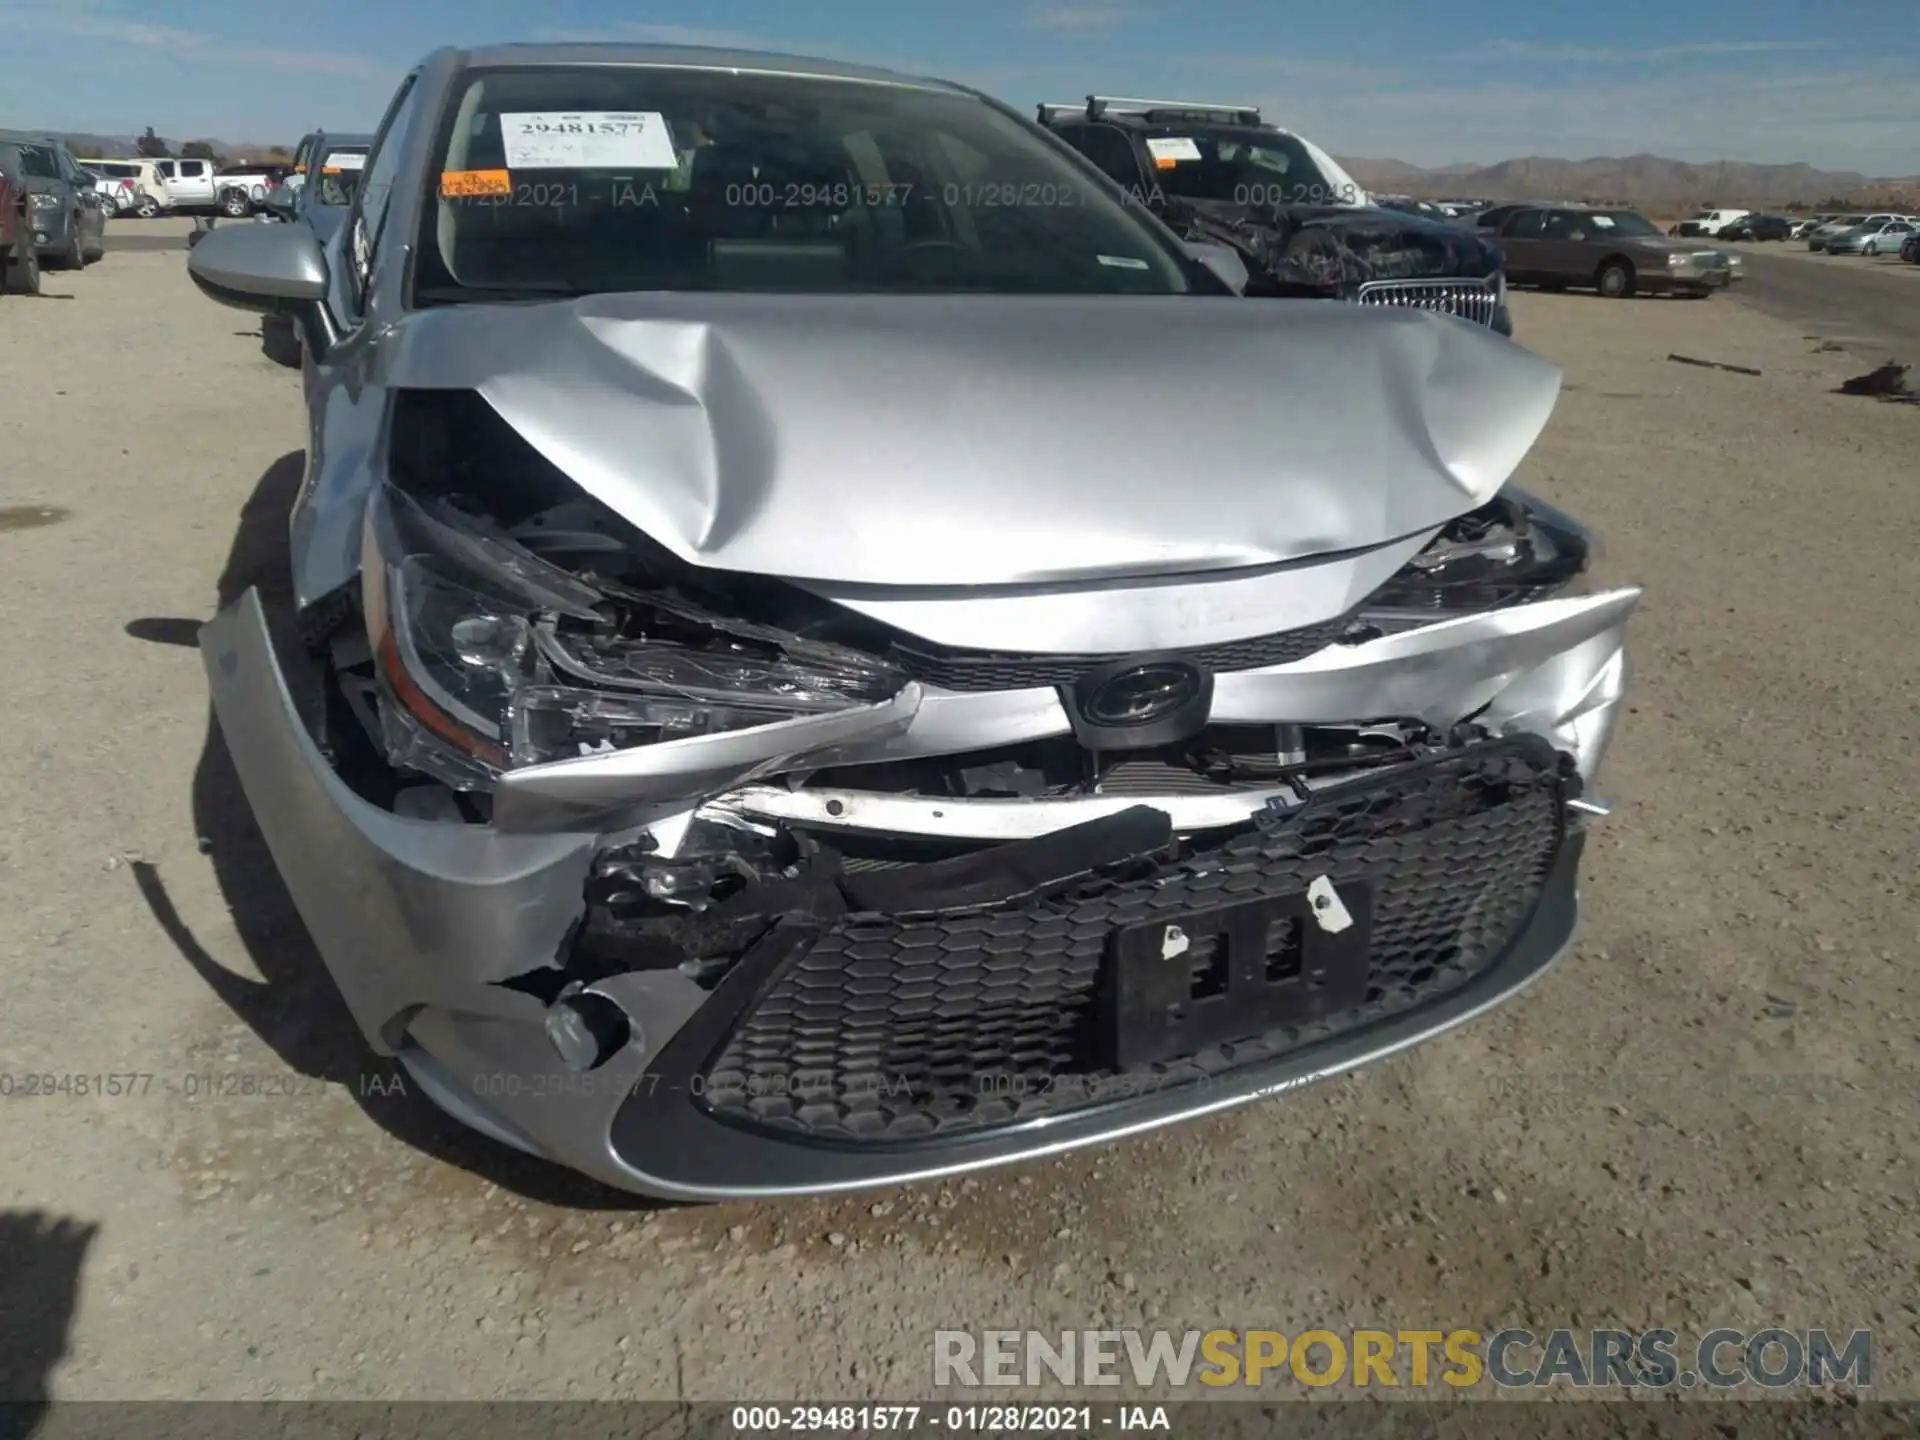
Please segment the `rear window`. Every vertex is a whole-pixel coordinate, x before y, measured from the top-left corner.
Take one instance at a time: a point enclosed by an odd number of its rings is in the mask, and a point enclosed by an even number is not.
[[[415,300],[441,304],[502,294],[687,290],[811,292],[1180,293],[1189,289],[1188,264],[1154,228],[1023,121],[964,93],[904,85],[797,76],[632,67],[555,67],[473,72],[440,123],[415,265]]]

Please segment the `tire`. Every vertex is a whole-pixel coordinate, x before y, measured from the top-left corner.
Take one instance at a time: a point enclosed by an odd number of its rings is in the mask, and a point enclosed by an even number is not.
[[[266,196],[266,187],[262,185],[254,185],[249,192],[252,203],[257,206],[264,203]]]
[[[85,259],[77,220],[74,223],[74,233],[68,245],[59,255],[52,268],[70,271],[84,269]]]
[[[133,213],[140,219],[152,219],[158,217],[162,212],[162,208],[157,201],[150,195],[143,193]]]
[[[1595,285],[1601,296],[1611,299],[1622,299],[1630,297],[1634,293],[1635,278],[1632,266],[1627,261],[1615,259],[1604,262],[1595,274]]]
[[[232,218],[245,218],[250,212],[252,203],[245,191],[236,188],[225,192],[221,198],[220,207],[223,213]]]
[[[40,267],[37,254],[29,243],[23,247],[22,252],[8,260],[0,270],[0,293],[34,296],[40,293]]]

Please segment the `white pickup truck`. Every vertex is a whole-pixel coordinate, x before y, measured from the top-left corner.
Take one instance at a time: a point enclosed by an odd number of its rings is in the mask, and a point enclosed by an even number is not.
[[[243,218],[265,205],[268,194],[282,183],[288,167],[281,165],[231,165],[220,167],[205,159],[169,158],[153,162],[165,179],[170,209],[179,212],[219,212],[235,218]]]

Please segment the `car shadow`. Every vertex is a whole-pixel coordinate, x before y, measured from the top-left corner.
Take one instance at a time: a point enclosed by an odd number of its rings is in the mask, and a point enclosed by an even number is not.
[[[205,950],[174,905],[158,866],[143,860],[130,865],[136,885],[159,927],[210,990],[262,1038],[291,1071],[345,1088],[374,1123],[404,1142],[525,1198],[573,1208],[645,1209],[649,1202],[500,1144],[452,1120],[429,1101],[397,1062],[368,1048],[306,930],[254,820],[211,706],[191,792],[192,819],[201,852],[208,856],[238,934],[262,980],[234,973]],[[303,456],[295,451],[270,466],[244,507],[217,588],[222,608],[256,586],[269,613],[292,610],[287,520],[303,474]],[[127,633],[159,643],[180,644],[179,620],[144,619],[128,623]]]
[[[99,1226],[41,1210],[0,1210],[0,1440],[24,1440],[35,1433],[51,1404],[51,1374],[64,1356],[87,1251],[98,1233]]]

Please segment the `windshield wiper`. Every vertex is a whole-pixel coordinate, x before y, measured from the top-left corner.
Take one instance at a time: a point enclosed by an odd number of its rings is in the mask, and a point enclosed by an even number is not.
[[[592,292],[570,283],[556,282],[523,282],[507,285],[484,285],[464,284],[417,287],[414,298],[424,303],[457,302],[467,300],[535,300],[583,296]]]

